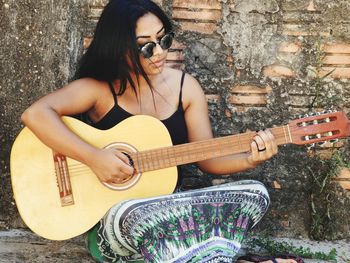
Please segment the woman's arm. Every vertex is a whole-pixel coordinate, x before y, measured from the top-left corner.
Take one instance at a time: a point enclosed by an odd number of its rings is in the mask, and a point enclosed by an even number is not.
[[[225,174],[238,172],[253,168],[262,162],[270,158],[277,153],[277,146],[273,136],[269,130],[259,131],[258,134],[251,143],[251,149],[250,153],[245,153],[227,156],[203,161],[198,163],[201,170],[209,173],[218,174]],[[184,94],[185,117],[188,130],[189,141],[191,142],[209,139],[213,137],[208,111],[207,102],[203,90],[195,79],[188,75],[185,77]],[[266,148],[263,152],[257,149],[263,149]]]
[[[103,83],[97,81],[92,79],[81,79],[75,81],[60,89],[40,99],[25,110],[21,117],[25,125],[45,144],[49,147],[62,154],[79,161],[89,166],[95,173],[101,181],[112,182],[115,178],[116,180],[129,177],[133,170],[128,164],[127,157],[115,150],[102,150],[94,147],[80,139],[77,135],[70,131],[62,121],[60,116],[73,115],[87,111],[95,107],[100,96]]]

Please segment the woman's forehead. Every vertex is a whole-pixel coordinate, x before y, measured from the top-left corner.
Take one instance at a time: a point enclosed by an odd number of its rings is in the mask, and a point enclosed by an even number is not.
[[[156,34],[161,32],[163,27],[163,23],[161,21],[158,17],[151,13],[146,13],[145,15],[141,17],[137,20],[135,34],[136,32],[136,37],[147,37],[156,35]]]

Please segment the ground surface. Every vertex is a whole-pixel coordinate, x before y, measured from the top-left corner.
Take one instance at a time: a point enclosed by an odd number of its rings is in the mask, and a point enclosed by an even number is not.
[[[10,262],[13,263],[22,263],[26,262],[35,263],[39,263],[43,262],[48,263],[52,263],[56,262],[65,263],[77,262],[88,263],[94,262],[85,250],[84,237],[82,236],[69,240],[60,242],[43,239],[28,231],[24,230],[10,230],[8,231],[0,231],[0,263]],[[350,263],[350,242],[344,240],[335,242],[316,242],[304,239],[279,239],[282,241],[292,242],[297,247],[301,246],[304,248],[310,247],[311,250],[316,251],[322,251],[327,254],[334,247],[338,253],[337,263]],[[326,262],[318,260],[305,260],[306,263],[323,262]]]

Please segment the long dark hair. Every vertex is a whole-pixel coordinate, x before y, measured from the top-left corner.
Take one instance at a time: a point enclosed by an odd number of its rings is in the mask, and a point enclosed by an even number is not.
[[[97,24],[92,42],[81,59],[76,75],[76,79],[88,77],[109,82],[119,79],[120,83],[119,95],[124,93],[128,82],[130,83],[136,95],[136,87],[130,75],[131,68],[139,80],[141,74],[151,88],[152,86],[140,62],[138,49],[135,32],[137,20],[147,13],[151,13],[158,17],[163,24],[166,33],[172,31],[172,23],[162,9],[156,4],[150,0],[111,0],[105,7]],[[131,67],[130,67],[127,61],[127,53],[131,61]]]

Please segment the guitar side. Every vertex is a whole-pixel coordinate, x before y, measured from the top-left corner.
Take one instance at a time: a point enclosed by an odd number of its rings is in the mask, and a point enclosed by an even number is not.
[[[11,167],[11,178],[15,201],[22,219],[32,231],[43,237],[54,240],[62,240],[74,237],[85,232],[98,222],[113,205],[123,200],[161,195],[173,192],[177,179],[177,168],[173,167],[143,173],[137,183],[128,189],[124,190],[112,190],[103,185],[88,167],[72,159],[66,158],[69,168],[71,186],[74,200],[74,204],[65,206],[61,205],[54,164],[52,150],[41,142],[28,128],[24,128],[16,139],[12,147],[10,163]],[[162,123],[154,118],[146,116],[136,116],[129,118],[112,128],[104,131],[96,129],[72,118],[64,117],[63,120],[70,129],[84,140],[95,147],[102,148],[116,142],[123,142],[131,145],[139,151],[162,147],[171,146],[171,139],[167,130]]]

